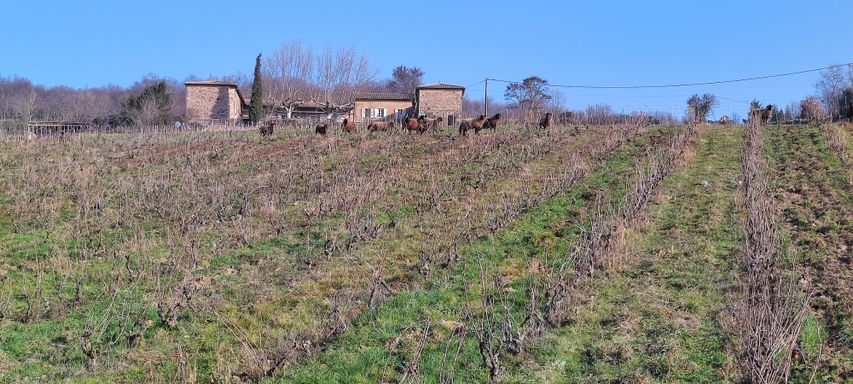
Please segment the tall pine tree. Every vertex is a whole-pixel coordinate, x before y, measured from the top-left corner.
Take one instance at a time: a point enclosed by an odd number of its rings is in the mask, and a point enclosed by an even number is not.
[[[261,54],[259,53],[256,59],[256,63],[254,73],[254,78],[252,88],[250,111],[250,120],[254,123],[259,122],[263,117],[262,91],[261,68]]]

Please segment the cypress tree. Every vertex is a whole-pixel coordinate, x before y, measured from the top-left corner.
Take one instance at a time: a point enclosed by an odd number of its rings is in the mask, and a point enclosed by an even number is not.
[[[252,88],[250,111],[250,120],[254,123],[259,122],[263,117],[262,93],[261,70],[261,54],[259,53],[256,59],[256,63],[254,73],[254,78]]]

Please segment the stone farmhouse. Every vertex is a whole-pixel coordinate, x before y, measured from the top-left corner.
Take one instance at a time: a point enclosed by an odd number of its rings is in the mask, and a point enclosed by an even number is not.
[[[248,104],[241,94],[239,89],[235,83],[212,80],[192,81],[186,82],[186,123],[195,123],[232,124],[241,122],[248,117]]]
[[[353,95],[354,107],[350,116],[356,123],[364,123],[376,120],[393,120],[398,121],[407,115],[412,114],[413,110],[413,104],[411,95],[403,93],[357,93]]]
[[[414,95],[403,93],[354,93],[352,104],[341,107],[339,111],[358,123],[366,123],[376,120],[401,120],[406,116],[425,116],[434,118],[441,117],[450,125],[455,125],[462,112],[462,100],[465,88],[457,85],[440,83],[417,86]],[[233,83],[213,80],[186,82],[186,122],[208,124],[233,124],[248,120],[249,102],[244,99],[237,85]],[[324,105],[311,101],[299,103],[291,115],[294,119],[321,119],[329,114]],[[284,115],[276,105],[265,106],[272,116]]]
[[[417,116],[423,115],[434,118],[441,117],[451,126],[455,125],[462,113],[462,101],[465,88],[457,85],[440,83],[435,84],[421,85],[416,88],[416,94]]]
[[[450,125],[455,125],[462,112],[462,100],[465,88],[457,85],[440,83],[417,86],[414,98],[410,94],[400,93],[362,93],[353,95],[354,107],[351,116],[357,124],[375,120],[400,120],[406,116],[419,116],[423,115],[434,118],[441,117]]]

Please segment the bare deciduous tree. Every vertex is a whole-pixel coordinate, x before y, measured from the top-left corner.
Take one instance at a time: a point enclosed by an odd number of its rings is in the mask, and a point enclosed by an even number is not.
[[[815,85],[819,96],[824,103],[830,118],[834,119],[839,117],[840,113],[840,106],[844,88],[849,85],[847,79],[845,79],[843,68],[839,66],[833,66],[820,72],[820,79]]]
[[[828,116],[827,112],[822,102],[813,96],[810,96],[800,102],[799,117],[813,122],[825,120]]]
[[[326,106],[327,113],[331,113],[345,104],[349,103],[352,93],[369,83],[373,78],[366,55],[358,52],[352,47],[342,48],[335,52],[327,46],[316,58],[317,67],[314,78],[314,83],[317,87],[315,99]]]
[[[718,101],[715,95],[708,93],[701,96],[697,94],[692,95],[687,101],[689,114],[691,119],[696,122],[703,122],[706,120],[707,116],[717,105]]]
[[[311,76],[314,62],[314,56],[311,48],[303,45],[300,41],[292,41],[283,44],[267,58],[264,69],[267,80],[268,98],[272,100],[276,107],[281,106],[284,110],[288,119],[292,118],[292,114],[299,102],[307,98],[310,88],[309,80]]]
[[[507,87],[505,93],[505,98],[509,101],[515,102],[520,107],[522,114],[522,119],[527,122],[535,120],[537,113],[545,107],[545,103],[553,97],[548,94],[548,81],[537,76],[531,76],[518,83],[510,83]]]

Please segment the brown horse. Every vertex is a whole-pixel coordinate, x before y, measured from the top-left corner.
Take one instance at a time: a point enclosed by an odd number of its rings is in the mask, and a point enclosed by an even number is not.
[[[415,118],[409,117],[405,117],[403,124],[403,128],[409,133],[415,131],[422,134],[425,131],[422,124],[420,120]]]
[[[749,115],[751,120],[753,118],[760,119],[760,124],[765,124],[772,118],[774,110],[774,106],[769,104],[763,109],[759,108],[755,108],[751,110]]]
[[[422,115],[422,116],[418,118],[419,124],[422,125],[424,130],[429,130],[438,131],[438,128],[443,119],[442,117],[434,118],[436,119],[430,118],[426,118],[428,117]]]
[[[545,114],[545,115],[539,122],[539,127],[547,130],[550,126],[552,122],[552,114],[549,112]]]
[[[480,115],[477,119],[471,120],[464,120],[460,123],[459,130],[459,134],[465,136],[467,135],[467,131],[474,128],[475,134],[479,134],[479,131],[483,129],[485,125],[486,121],[486,115]]]
[[[350,133],[354,132],[355,128],[355,124],[354,121],[347,119],[349,118],[344,118],[343,123],[342,121],[341,127],[342,131],[346,133]]]
[[[367,129],[371,132],[378,131],[391,131],[395,127],[395,123],[393,122],[375,121],[377,122],[372,122],[368,125]]]
[[[315,125],[315,134],[319,134],[325,136],[327,132],[328,124],[322,123]]]
[[[276,126],[276,122],[268,122],[259,126],[259,133],[260,133],[262,137],[271,136]]]
[[[492,130],[494,132],[496,129],[497,125],[500,121],[501,115],[502,114],[498,113],[496,114],[490,118],[486,119],[486,124],[485,122],[484,128],[488,128]]]

